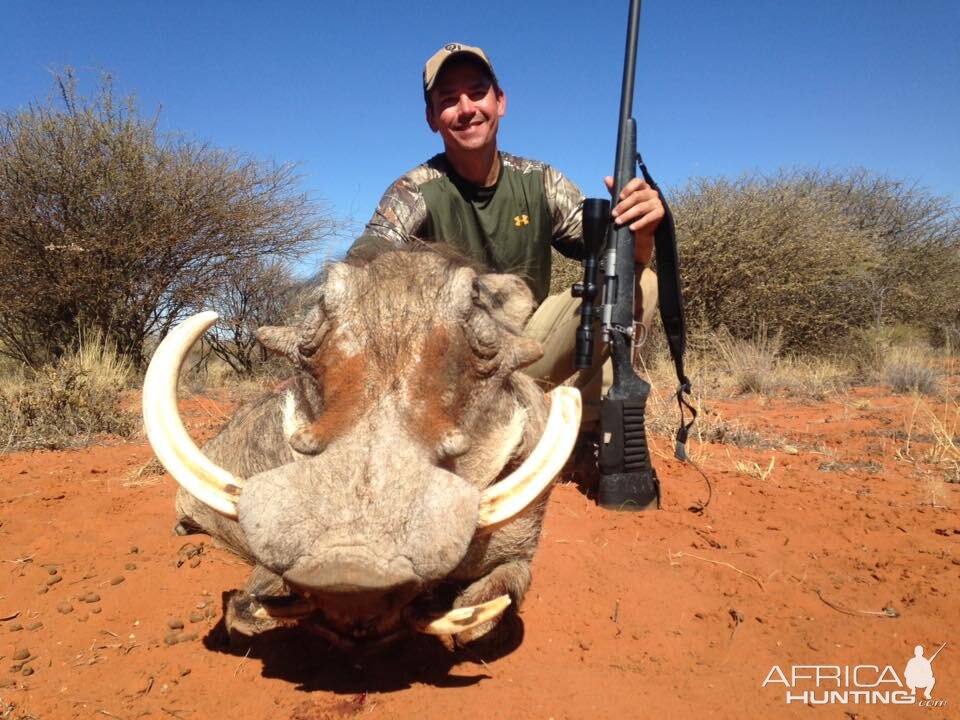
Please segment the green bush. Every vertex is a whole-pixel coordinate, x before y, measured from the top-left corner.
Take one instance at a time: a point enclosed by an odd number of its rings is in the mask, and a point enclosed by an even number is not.
[[[840,173],[810,170],[738,178],[695,179],[668,197],[675,217],[688,325],[709,332],[725,327],[733,339],[750,340],[761,323],[779,336],[783,353],[823,354],[846,349],[854,332],[907,325],[931,343],[954,344],[960,317],[960,215],[947,198],[938,197],[921,188],[863,171]],[[551,292],[563,291],[583,276],[579,265],[555,255]]]
[[[845,219],[841,204],[825,196],[823,189],[827,177],[812,175],[781,175],[771,178],[746,177],[739,180],[696,180],[679,193],[673,204],[680,246],[686,306],[690,315],[711,328],[726,327],[734,338],[749,339],[761,322],[780,335],[783,351],[821,352],[837,347],[852,329],[871,322],[871,308],[864,300],[874,271],[882,259],[867,229],[859,229]]]

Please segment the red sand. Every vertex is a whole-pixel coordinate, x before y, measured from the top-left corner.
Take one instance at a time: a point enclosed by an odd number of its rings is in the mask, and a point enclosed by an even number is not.
[[[863,389],[818,405],[753,398],[714,404],[725,416],[796,446],[797,454],[782,450],[750,451],[720,444],[695,449],[713,486],[712,501],[702,514],[688,509],[706,498],[706,484],[694,468],[658,458],[664,493],[663,510],[636,515],[602,512],[572,482],[555,488],[515,644],[495,657],[468,650],[450,654],[431,638],[419,639],[356,667],[325,651],[322,643],[285,630],[247,654],[233,654],[216,641],[222,592],[242,586],[247,568],[203,537],[183,538],[172,535],[174,483],[167,475],[128,479],[152,454],[144,442],[71,451],[18,453],[0,457],[0,718],[271,718],[298,720],[337,718],[507,718],[812,717],[810,706],[786,702],[783,684],[761,686],[774,664],[789,672],[792,665],[891,665],[900,676],[917,643],[929,653],[948,643],[932,665],[938,682],[932,696],[947,705],[933,708],[846,704],[820,709],[818,717],[869,718],[951,717],[960,700],[960,485],[943,483],[940,468],[900,460],[914,401]],[[167,645],[168,621],[176,617],[195,638]],[[29,649],[31,675],[11,671],[16,650]],[[774,465],[765,480],[736,469],[737,460],[765,470]],[[910,436],[927,432],[919,416]],[[193,558],[187,542],[205,545]],[[930,446],[912,444],[914,458]],[[883,617],[884,608],[895,608],[898,618]],[[191,614],[212,615],[191,623]]]

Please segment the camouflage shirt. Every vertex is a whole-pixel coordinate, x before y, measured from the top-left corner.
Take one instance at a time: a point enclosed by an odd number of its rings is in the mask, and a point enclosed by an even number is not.
[[[353,245],[385,242],[398,247],[412,240],[445,242],[494,271],[515,273],[526,281],[539,303],[548,295],[551,271],[551,246],[566,256],[578,259],[582,256],[581,208],[583,197],[579,189],[559,172],[547,164],[500,153],[501,168],[497,182],[493,187],[479,187],[459,177],[442,153],[405,174],[388,188],[363,234]]]

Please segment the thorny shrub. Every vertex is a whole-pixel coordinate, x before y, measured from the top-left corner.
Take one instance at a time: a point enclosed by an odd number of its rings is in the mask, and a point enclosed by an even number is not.
[[[780,335],[783,352],[817,354],[846,349],[851,331],[900,323],[920,329],[925,339],[939,345],[956,340],[955,328],[960,326],[960,305],[955,288],[960,284],[960,214],[950,201],[922,188],[860,170],[841,173],[818,170],[796,170],[767,176],[750,175],[739,178],[697,178],[667,195],[676,221],[683,288],[688,322],[712,330],[724,327],[737,339],[750,339],[761,322]],[[565,291],[583,276],[581,266],[554,253],[553,293]]]

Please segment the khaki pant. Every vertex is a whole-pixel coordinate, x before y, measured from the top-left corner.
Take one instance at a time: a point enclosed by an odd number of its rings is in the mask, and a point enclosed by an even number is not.
[[[576,331],[580,322],[580,300],[567,292],[547,297],[534,313],[525,327],[524,334],[540,342],[544,349],[543,357],[525,369],[525,373],[534,378],[546,391],[561,384],[576,372],[574,365],[575,359]],[[592,428],[599,421],[601,397],[608,391],[613,381],[612,366],[607,348],[600,338],[598,331],[594,349],[594,357],[591,367],[580,372],[575,385],[581,392],[583,403],[582,428]],[[641,344],[650,331],[657,305],[657,278],[654,272],[646,267],[640,276],[636,293],[641,299],[642,312],[640,322],[644,329],[637,340]]]

